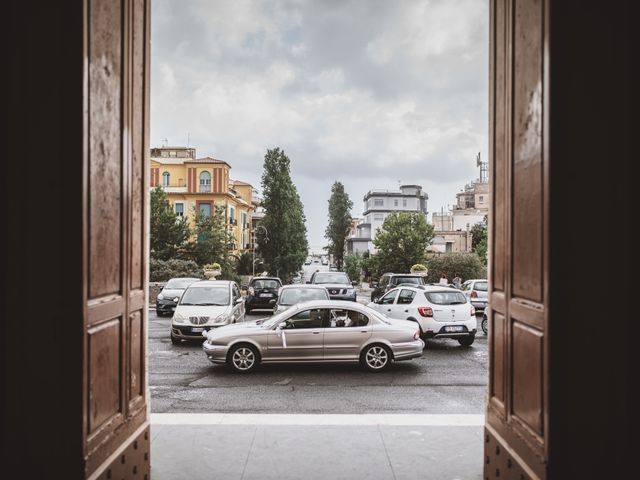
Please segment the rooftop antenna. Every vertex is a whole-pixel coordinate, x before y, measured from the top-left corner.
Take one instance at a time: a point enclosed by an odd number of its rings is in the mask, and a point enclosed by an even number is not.
[[[190,132],[187,132],[187,147],[191,146],[190,145]]]
[[[476,158],[476,166],[481,168],[480,169],[480,183],[487,183],[488,181],[488,163],[486,162],[482,162],[481,159],[481,155],[479,151]]]
[[[167,147],[168,143],[168,139],[166,138],[164,139],[163,140],[163,145],[161,146],[166,147]]]

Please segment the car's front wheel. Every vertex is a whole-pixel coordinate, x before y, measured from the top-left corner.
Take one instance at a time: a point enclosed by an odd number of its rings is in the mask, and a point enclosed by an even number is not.
[[[259,355],[256,348],[249,345],[244,344],[232,347],[228,355],[227,362],[237,373],[247,373],[253,371],[259,363]]]
[[[364,349],[361,355],[361,363],[363,367],[372,372],[378,372],[387,368],[391,362],[391,353],[387,346],[379,344],[375,344],[369,346]]]
[[[172,334],[171,335],[171,341],[173,345],[180,345],[181,343],[181,339],[176,337]]]
[[[461,338],[458,339],[459,344],[462,346],[466,347],[470,346],[474,343],[475,337],[475,335],[468,335],[468,336]]]
[[[483,317],[481,323],[481,328],[484,334],[487,335],[488,335],[488,319],[486,315],[483,315]]]

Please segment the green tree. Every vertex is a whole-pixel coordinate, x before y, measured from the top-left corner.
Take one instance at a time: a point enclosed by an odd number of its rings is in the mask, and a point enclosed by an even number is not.
[[[446,278],[450,280],[456,275],[460,276],[463,281],[475,278],[483,278],[485,274],[483,266],[478,256],[474,253],[440,253],[438,254],[428,254],[426,260],[426,265],[428,269],[427,282],[434,283],[438,282],[441,274],[445,274]]]
[[[284,279],[292,277],[294,273],[298,272],[307,256],[308,246],[306,235],[305,217],[302,203],[290,175],[290,160],[282,150],[277,148],[267,150],[264,160],[264,168],[262,178],[263,204],[265,215],[260,224],[263,228],[257,229],[258,251],[268,271],[273,275],[277,275]]]
[[[161,260],[168,260],[176,257],[188,240],[190,235],[190,230],[186,219],[178,217],[172,208],[169,202],[166,194],[161,186],[158,186],[151,191],[150,216],[150,243],[151,257]]]
[[[377,270],[381,270],[400,273],[409,272],[413,264],[423,263],[427,248],[434,236],[434,230],[433,225],[427,223],[424,215],[418,212],[393,212],[386,217],[373,242],[378,251],[375,256],[377,263]]]
[[[472,251],[477,254],[481,261],[483,265],[487,265],[487,240],[488,242],[487,233],[488,230],[487,225],[487,216],[485,216],[482,222],[479,222],[473,225],[470,230],[472,235]]]
[[[333,256],[336,265],[339,270],[342,270],[344,258],[345,242],[351,225],[352,219],[350,211],[353,207],[353,203],[346,192],[342,183],[335,181],[331,189],[331,196],[328,202],[329,206],[328,214],[329,220],[328,225],[325,232],[325,236],[329,241],[327,248],[328,253]]]
[[[362,255],[358,253],[347,255],[344,258],[344,270],[347,274],[351,281],[360,281],[360,275],[362,270],[363,260]]]
[[[253,256],[251,252],[244,252],[240,254],[237,263],[237,267],[236,272],[240,275],[248,275],[252,274],[252,266]]]
[[[230,254],[233,237],[227,226],[225,219],[225,207],[219,206],[214,208],[212,215],[206,215],[197,209],[194,209],[194,214],[195,234],[190,240],[185,248],[185,256],[194,261],[201,266],[208,264],[216,263],[220,264],[223,277],[228,277],[233,270],[233,263]]]

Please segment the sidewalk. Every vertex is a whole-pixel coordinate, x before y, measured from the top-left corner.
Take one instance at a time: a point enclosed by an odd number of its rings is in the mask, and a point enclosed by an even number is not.
[[[325,414],[309,415],[283,414],[151,414],[151,476],[154,480],[175,479],[230,479],[290,480],[379,479],[405,480],[416,479],[451,480],[481,479],[483,462],[483,415],[337,415]]]

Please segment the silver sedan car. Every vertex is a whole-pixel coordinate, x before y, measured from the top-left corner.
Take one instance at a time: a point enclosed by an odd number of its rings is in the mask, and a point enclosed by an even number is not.
[[[355,302],[345,301],[318,300],[298,304],[268,319],[225,326],[205,333],[207,339],[203,344],[203,349],[209,361],[219,364],[227,364],[238,372],[244,373],[252,371],[261,363],[308,362],[336,362],[361,363],[364,368],[373,372],[383,371],[393,361],[407,360],[421,356],[424,346],[417,323],[404,320],[389,319],[374,310]]]

